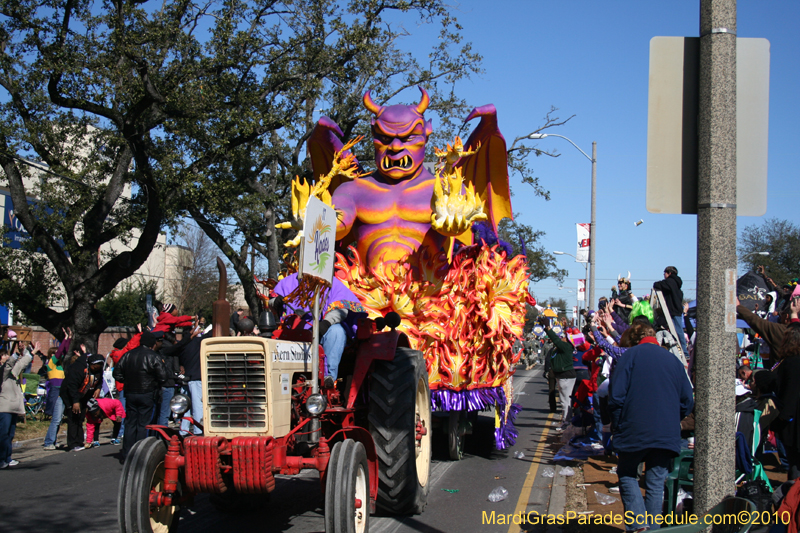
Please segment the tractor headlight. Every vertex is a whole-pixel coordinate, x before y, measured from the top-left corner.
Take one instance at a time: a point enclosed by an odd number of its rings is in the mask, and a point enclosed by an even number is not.
[[[326,409],[327,405],[326,399],[323,395],[318,393],[319,394],[312,394],[308,399],[305,405],[306,409],[311,416],[319,416]]]
[[[191,407],[191,401],[189,397],[183,394],[175,394],[170,401],[170,410],[177,415],[180,416],[186,413]]]

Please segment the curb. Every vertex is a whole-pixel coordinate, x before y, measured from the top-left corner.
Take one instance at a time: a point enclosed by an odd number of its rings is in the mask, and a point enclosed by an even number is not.
[[[12,450],[23,448],[27,447],[30,443],[41,442],[43,445],[44,437],[39,437],[22,441],[17,441],[12,443]]]
[[[36,437],[38,438],[29,439],[22,441],[16,441],[12,443],[12,450],[16,450],[30,447],[32,445],[38,443],[43,445],[45,437]],[[109,437],[111,434],[111,430],[103,428],[99,431],[98,436],[108,435]],[[57,435],[57,440],[59,436],[60,437],[66,437],[66,430],[60,431]]]
[[[547,511],[548,515],[554,515],[561,516],[565,513],[566,499],[567,477],[558,475],[558,464],[552,461],[550,463],[555,472],[551,486],[550,496]],[[564,527],[560,525],[555,524],[546,526],[546,533],[552,533],[561,532]],[[554,418],[550,424],[554,429],[560,425],[560,419]],[[560,443],[561,434],[554,431],[553,436]]]
[[[566,498],[566,482],[567,478],[568,477],[556,474],[553,480],[548,509],[548,514],[553,515],[561,515],[565,512]],[[556,467],[555,462],[552,466]]]

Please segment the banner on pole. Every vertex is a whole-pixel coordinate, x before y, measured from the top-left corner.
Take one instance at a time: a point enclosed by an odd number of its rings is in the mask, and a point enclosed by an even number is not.
[[[334,260],[333,247],[335,239],[336,217],[334,209],[312,195],[308,201],[303,230],[303,238],[301,247],[299,275],[309,275],[320,279],[330,284],[332,280]]]
[[[585,286],[586,280],[584,279],[578,279],[577,290],[577,300],[580,301],[585,301]]]
[[[590,232],[590,224],[578,223],[577,226],[577,233],[578,241],[576,257],[576,262],[589,262]]]

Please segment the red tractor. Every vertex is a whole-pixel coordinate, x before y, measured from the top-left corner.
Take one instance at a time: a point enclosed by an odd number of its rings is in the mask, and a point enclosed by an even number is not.
[[[389,331],[379,331],[371,319],[360,320],[356,342],[344,352],[335,388],[323,389],[320,379],[324,353],[314,358],[308,331],[275,339],[258,337],[214,337],[202,340],[203,436],[183,435],[165,426],[148,426],[159,435],[135,443],[125,463],[119,486],[118,519],[121,533],[176,531],[181,507],[191,504],[194,495],[205,492],[227,501],[270,492],[275,488],[275,474],[294,475],[305,469],[318,470],[325,499],[325,532],[368,532],[370,514],[378,507],[396,514],[420,513],[426,505],[431,453],[431,405],[427,371],[422,353],[411,349],[406,335],[396,330],[398,316]],[[189,398],[176,394],[170,407],[180,417],[189,410]]]

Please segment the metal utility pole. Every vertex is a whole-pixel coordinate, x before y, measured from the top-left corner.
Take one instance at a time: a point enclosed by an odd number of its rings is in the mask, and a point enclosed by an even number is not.
[[[696,382],[695,506],[699,513],[709,509],[734,491],[735,453],[732,431],[735,407],[734,377],[735,365],[733,354],[737,351],[735,327],[735,287],[737,261],[736,254],[736,189],[737,183],[736,108],[736,0],[701,0],[700,28],[699,103],[698,128],[698,198],[697,334],[695,365]]]
[[[590,234],[589,260],[590,270],[589,292],[587,309],[590,309],[597,305],[595,298],[595,264],[596,242],[596,181],[597,159],[597,143],[593,140],[592,145],[591,170],[591,211]]]
[[[591,210],[590,233],[589,258],[590,272],[590,278],[586,280],[589,284],[588,297],[586,304],[586,309],[590,309],[596,304],[595,297],[595,261],[596,239],[596,180],[597,158],[597,141],[592,141],[592,155],[591,157],[569,138],[558,134],[546,134],[534,132],[528,135],[527,138],[536,140],[551,137],[558,137],[567,141],[582,153],[585,157],[591,161]]]

